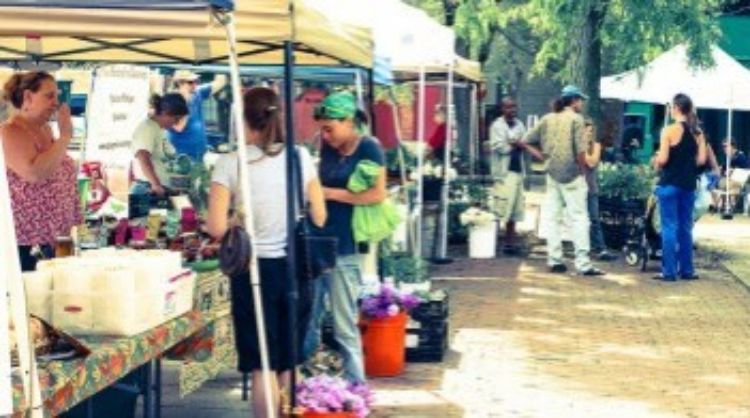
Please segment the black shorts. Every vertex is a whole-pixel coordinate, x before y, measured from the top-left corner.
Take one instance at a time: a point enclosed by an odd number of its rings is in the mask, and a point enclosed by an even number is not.
[[[287,293],[286,258],[258,259],[268,351],[271,369],[275,371],[289,370],[301,363],[302,344],[309,320],[312,297],[312,283],[306,280],[298,281],[298,289],[299,297],[297,305],[298,310],[296,332],[298,350],[295,362],[291,357],[291,335],[289,331],[289,305]],[[242,372],[250,372],[261,369],[261,365],[253,298],[248,274],[230,278],[231,296],[236,346],[238,355],[238,369]]]

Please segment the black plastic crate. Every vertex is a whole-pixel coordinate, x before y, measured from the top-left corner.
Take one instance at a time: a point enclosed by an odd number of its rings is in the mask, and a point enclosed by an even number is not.
[[[437,348],[435,349],[406,349],[406,361],[414,363],[425,362],[442,362],[447,348]]]
[[[441,290],[430,293],[429,298],[411,311],[410,316],[417,321],[425,321],[437,319],[446,319],[449,315],[449,295],[445,290]]]
[[[435,362],[442,361],[443,356],[449,345],[449,323],[445,320],[440,321],[431,321],[420,324],[420,328],[416,329],[407,329],[406,356],[407,361],[416,362]]]

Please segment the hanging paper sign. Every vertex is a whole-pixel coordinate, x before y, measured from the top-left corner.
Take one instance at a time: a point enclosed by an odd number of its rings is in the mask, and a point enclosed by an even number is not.
[[[86,147],[86,159],[100,161],[109,167],[127,168],[132,160],[132,135],[138,125],[147,116],[149,95],[149,69],[145,67],[128,65],[115,65],[98,68],[96,72],[93,91],[88,108],[88,135]]]

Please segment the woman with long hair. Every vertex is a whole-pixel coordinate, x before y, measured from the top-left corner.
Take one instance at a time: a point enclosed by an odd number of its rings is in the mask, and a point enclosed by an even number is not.
[[[705,137],[698,127],[693,102],[687,95],[681,93],[672,98],[671,113],[674,123],[664,128],[658,151],[654,160],[655,167],[661,170],[656,195],[658,199],[662,225],[662,273],[653,279],[668,281],[676,281],[678,276],[687,280],[699,278],[694,272],[692,244],[693,210],[695,204],[698,167],[706,163],[707,149]]]
[[[294,231],[287,231],[287,210],[285,157],[280,104],[277,94],[268,88],[251,88],[243,96],[245,130],[248,146],[248,160],[243,162],[248,167],[255,237],[254,246],[258,259],[261,291],[271,369],[277,373],[271,388],[276,410],[280,407],[280,390],[289,386],[290,372],[298,365],[301,356],[290,351],[290,335],[287,324],[289,310],[286,247],[288,235]],[[248,273],[231,277],[232,311],[240,371],[252,373],[254,417],[267,417],[254,306]],[[232,202],[240,202],[238,157],[235,153],[220,158],[215,165],[209,197],[208,231],[216,239],[221,239],[229,228],[229,213]],[[309,203],[311,222],[319,227],[325,223],[326,211],[322,189],[311,156],[303,147],[297,147],[301,172],[304,196]],[[299,283],[298,329],[296,338],[301,339],[304,334],[309,317],[311,284],[303,281]]]

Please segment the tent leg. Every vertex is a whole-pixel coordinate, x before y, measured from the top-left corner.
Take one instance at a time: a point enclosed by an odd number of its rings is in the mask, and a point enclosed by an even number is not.
[[[423,209],[423,191],[424,184],[422,175],[424,164],[425,130],[425,110],[426,104],[425,91],[426,77],[424,65],[420,65],[419,70],[418,102],[417,135],[419,147],[418,148],[417,171],[420,175],[418,177],[417,192],[415,209],[418,219],[417,219],[415,236],[416,238],[415,257],[422,258],[422,239]]]
[[[295,190],[303,185],[296,185],[297,178],[293,174],[295,169],[296,159],[296,153],[294,131],[294,99],[293,94],[294,72],[294,47],[291,41],[285,41],[284,46],[284,97],[286,163],[287,231],[287,277],[288,289],[287,300],[289,305],[288,310],[288,329],[292,364],[296,364],[298,343],[297,338],[297,316],[298,288],[297,284],[295,236],[292,232],[296,230],[296,219]],[[292,409],[296,406],[296,373],[292,369],[289,388],[289,397]]]
[[[236,46],[236,34],[233,16],[231,13],[224,15],[223,23],[227,32],[227,38],[229,53],[230,75],[233,101],[232,106],[234,115],[235,129],[237,137],[237,150],[242,204],[243,208],[252,208],[252,200],[250,192],[249,175],[247,162],[247,147],[243,122],[243,105],[240,74]],[[252,291],[254,304],[261,361],[263,387],[265,391],[266,411],[268,418],[275,418],[277,414],[272,394],[271,373],[266,336],[265,318],[263,314],[259,275],[256,253],[252,251],[249,269],[250,273],[250,283]],[[254,243],[253,210],[244,210],[244,217],[245,228],[251,238]]]
[[[731,158],[727,155],[726,157],[725,180],[726,187],[725,191],[724,208],[724,212],[722,215],[722,219],[727,220],[733,219],[734,205],[731,204],[730,193],[731,188],[730,185]],[[728,111],[727,130],[727,141],[731,141],[733,133],[733,111],[730,107]],[[726,148],[725,153],[726,155]]]
[[[374,69],[368,69],[368,92],[367,90],[368,98],[368,106],[369,110],[371,131],[373,135],[377,136],[376,128],[375,102],[375,96],[374,73]]]
[[[449,170],[451,166],[451,149],[453,145],[454,111],[454,100],[453,83],[454,79],[453,64],[449,66],[446,100],[447,104],[446,121],[446,135],[444,151],[443,172],[443,181],[441,191],[440,210],[437,235],[437,244],[438,248],[437,255],[433,261],[440,264],[453,262],[447,256],[448,207],[449,203],[449,189],[450,185]]]

